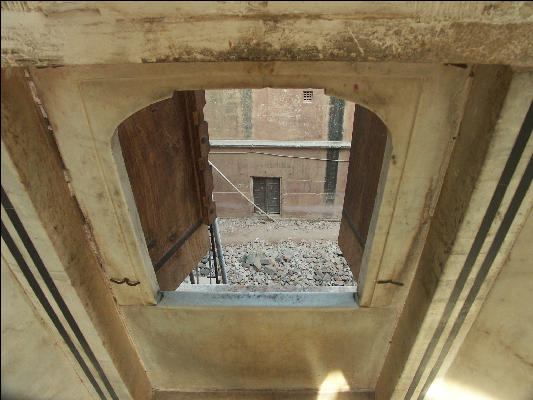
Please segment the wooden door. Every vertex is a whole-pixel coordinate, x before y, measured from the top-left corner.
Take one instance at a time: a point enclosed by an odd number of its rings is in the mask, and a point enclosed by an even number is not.
[[[253,177],[253,187],[254,203],[265,212],[269,214],[280,214],[280,178]],[[254,213],[261,213],[258,209],[254,207]]]
[[[376,199],[388,134],[387,127],[374,113],[360,105],[356,105],[347,179],[341,223],[338,241],[341,249],[352,271],[354,278],[358,281],[364,250],[369,233],[369,229]]]
[[[118,128],[118,134],[125,164],[143,230],[147,247],[161,290],[175,290],[209,249],[209,237],[206,225],[212,223],[216,216],[215,207],[212,198],[212,173],[207,161],[209,146],[207,123],[203,121],[204,91],[183,91],[175,92],[172,98],[155,103],[137,112],[124,121]]]
[[[280,178],[266,178],[266,212],[270,214],[280,214]]]
[[[257,177],[253,177],[253,191],[254,203],[261,209],[266,212],[266,182],[265,178]],[[254,213],[261,213],[257,208],[258,207],[254,207]]]

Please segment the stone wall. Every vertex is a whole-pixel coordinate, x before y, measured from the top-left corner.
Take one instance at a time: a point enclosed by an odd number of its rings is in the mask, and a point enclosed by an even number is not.
[[[278,140],[283,141],[308,140],[319,141],[334,140],[351,141],[354,110],[355,104],[324,95],[324,89],[277,89],[266,88],[256,89],[206,90],[206,104],[204,110],[205,118],[209,124],[210,139]],[[304,102],[303,95],[304,90],[313,92],[312,103]]]
[[[253,200],[253,177],[281,177],[281,217],[329,218],[339,219],[341,215],[346,181],[348,162],[336,162],[338,169],[334,182],[335,192],[329,195],[325,193],[327,161],[281,157],[255,153],[255,152],[325,159],[328,154],[328,149],[268,148],[253,149],[244,147],[234,148],[211,147],[210,161],[244,193]],[[253,215],[253,206],[249,203],[214,170],[214,198],[217,205],[217,216],[222,217],[237,217]],[[338,160],[349,160],[350,149],[338,149]],[[332,196],[332,201],[328,202],[328,196]]]
[[[324,148],[294,148],[274,147],[257,149],[252,147],[262,140],[314,142],[335,141],[351,142],[355,104],[324,95],[324,89],[264,89],[206,90],[205,118],[209,125],[210,140],[248,140],[250,145],[237,148],[218,148],[212,145],[211,161],[252,200],[252,177],[281,177],[281,216],[286,217],[327,218],[339,219],[341,215],[347,169],[347,163],[280,157],[249,153],[249,151],[333,160],[340,159],[348,160],[350,151]],[[222,217],[252,216],[253,207],[215,172],[214,191],[218,215]],[[303,91],[312,91],[312,101],[304,101]]]

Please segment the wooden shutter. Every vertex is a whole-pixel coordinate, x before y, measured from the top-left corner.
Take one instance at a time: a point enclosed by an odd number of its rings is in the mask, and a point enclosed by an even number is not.
[[[260,208],[266,212],[266,179],[259,177],[253,177],[253,187],[254,203]],[[260,211],[254,206],[254,213],[260,213]]]
[[[356,105],[355,110],[353,132],[343,210],[338,242],[341,249],[352,271],[354,278],[358,280],[364,249],[367,239],[376,197],[387,139],[388,131],[384,123],[372,112],[362,106]]]
[[[280,178],[266,178],[266,212],[270,214],[280,214]]]
[[[209,145],[207,124],[203,119],[203,108],[205,100],[203,91],[175,91],[172,98],[155,103],[137,112],[124,121],[118,128],[118,134],[125,164],[144,234],[147,247],[161,290],[175,290],[209,249],[209,237],[206,225],[212,223],[217,214],[212,199],[212,172],[207,160]]]

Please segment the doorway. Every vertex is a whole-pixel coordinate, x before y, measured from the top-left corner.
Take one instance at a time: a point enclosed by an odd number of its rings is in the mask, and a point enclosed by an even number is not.
[[[253,177],[253,189],[254,201],[256,205],[268,214],[280,214],[280,178],[266,177]],[[255,206],[254,208],[254,213],[261,213]]]

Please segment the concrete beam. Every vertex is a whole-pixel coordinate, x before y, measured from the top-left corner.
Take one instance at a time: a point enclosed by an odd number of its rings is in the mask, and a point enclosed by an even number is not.
[[[351,142],[337,141],[285,141],[263,140],[210,140],[211,147],[215,148],[230,148],[239,147],[262,148],[297,148],[302,149],[313,148],[328,149],[332,148],[339,149],[349,149],[351,146]]]
[[[189,285],[193,287],[184,290],[171,292],[161,292],[162,298],[157,307],[171,307],[236,308],[242,307],[255,308],[305,308],[317,310],[325,308],[329,309],[358,308],[356,287],[351,287],[351,291],[336,291],[279,292],[270,290],[266,291],[250,291],[246,288],[240,291],[235,291],[225,285],[205,285],[209,288],[198,289],[195,285]],[[210,290],[212,286],[219,286],[226,287],[227,291],[215,290]]]
[[[43,66],[208,61],[382,61],[501,64],[533,66],[533,8],[530,2],[436,2],[406,2],[362,3],[330,2],[319,4],[303,2],[296,5],[291,2],[202,2],[197,5],[190,2],[122,2],[3,2],[1,11],[2,66],[38,65]]]

